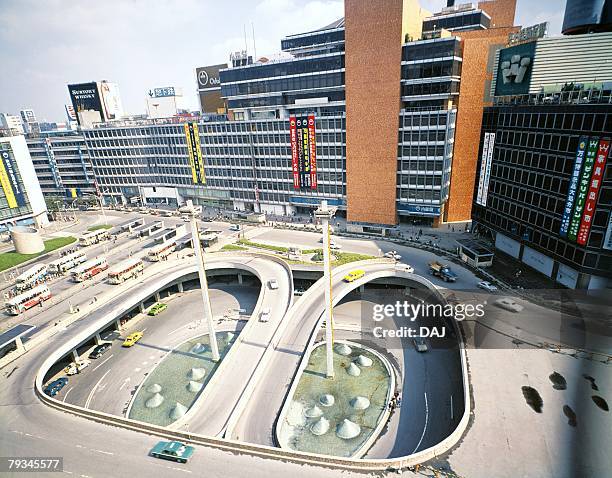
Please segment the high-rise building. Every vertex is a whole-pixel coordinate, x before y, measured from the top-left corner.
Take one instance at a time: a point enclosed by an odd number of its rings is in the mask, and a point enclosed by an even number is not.
[[[0,113],[0,128],[6,131],[8,135],[13,135],[24,134],[24,130],[22,122],[20,117],[6,113]]]
[[[494,99],[494,106],[485,108],[479,154],[479,176],[474,195],[473,218],[476,230],[494,241],[497,254],[507,255],[570,288],[592,289],[612,286],[612,172],[610,150],[612,135],[612,66],[609,62],[612,32],[545,38],[538,38],[537,27],[516,36],[523,41],[499,51],[496,56],[496,72],[491,88]]]
[[[48,223],[46,206],[32,161],[23,135],[0,137],[0,229],[4,229],[10,225],[26,225],[35,224],[38,228]]]
[[[35,133],[40,130],[36,116],[33,109],[24,109],[20,111],[21,120],[23,125],[24,133]]]

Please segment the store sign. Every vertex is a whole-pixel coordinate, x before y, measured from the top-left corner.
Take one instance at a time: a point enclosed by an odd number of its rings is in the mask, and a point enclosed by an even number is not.
[[[477,203],[485,208],[487,204],[488,192],[495,141],[495,133],[485,133],[483,145],[483,150],[481,158],[481,165],[478,190],[477,193]]]
[[[398,203],[397,209],[412,214],[424,216],[440,216],[440,206],[417,204]]]
[[[317,185],[316,142],[315,115],[309,115],[307,116],[291,116],[289,120],[290,130],[290,140],[292,156],[292,169],[294,189],[308,189],[317,190]]]
[[[163,87],[161,88],[155,88],[151,91],[150,89],[149,94],[148,92],[149,96],[153,98],[170,97],[176,96],[176,92],[174,87]]]
[[[580,180],[578,184],[576,199],[573,213],[568,231],[567,237],[572,241],[576,241],[582,217],[584,206],[586,201],[589,188],[591,175],[596,156],[599,148],[599,138],[593,137],[589,139],[586,157],[584,163]]]
[[[508,35],[508,44],[513,45],[525,42],[532,41],[537,39],[542,38],[547,34],[549,24],[548,22],[545,22],[523,28],[518,32],[513,32]]]
[[[228,67],[226,64],[221,64],[217,65],[202,67],[196,69],[196,74],[198,85],[199,90],[215,88],[216,89],[220,88],[221,83],[220,78],[220,69]]]
[[[610,147],[610,140],[603,139],[599,141],[599,146],[593,168],[589,188],[584,207],[584,209],[577,236],[577,243],[580,245],[586,245],[588,238],[595,211],[598,196],[602,181],[606,163]]]
[[[535,48],[536,42],[531,42],[504,48],[499,50],[499,62],[497,68],[497,73],[495,79],[495,96],[520,95],[529,93],[531,76],[535,55]]]
[[[1,159],[0,164],[0,184],[6,197],[8,205],[11,209],[27,205],[25,193],[20,184],[17,175],[17,168],[10,143],[3,143],[0,152]]]
[[[69,92],[75,114],[76,114],[78,120],[78,113],[82,111],[94,110],[100,113],[100,117],[104,120],[105,116],[99,91],[97,82],[88,83],[73,85],[68,85]]]
[[[575,200],[580,175],[586,151],[586,148],[588,140],[588,136],[580,136],[578,147],[576,153],[572,175],[570,180],[566,202],[561,222],[560,233],[560,237],[567,237],[567,235],[571,219],[571,216]]]
[[[184,127],[192,175],[193,184],[206,184],[203,160],[201,149],[198,127],[196,122],[185,122]]]

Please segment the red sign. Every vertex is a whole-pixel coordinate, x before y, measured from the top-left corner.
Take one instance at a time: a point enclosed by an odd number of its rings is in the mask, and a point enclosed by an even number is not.
[[[296,129],[296,117],[291,115],[290,120],[290,138],[292,158],[293,184],[295,189],[299,189],[300,187],[299,169],[298,160],[297,127]]]
[[[596,206],[597,198],[604,172],[610,146],[610,140],[606,139],[600,140],[597,155],[593,167],[589,188],[577,237],[577,243],[584,246],[587,242]]]
[[[310,153],[310,165],[311,189],[316,190],[317,188],[317,179],[316,156],[316,143],[315,120],[315,116],[312,114],[308,116],[308,130]]]

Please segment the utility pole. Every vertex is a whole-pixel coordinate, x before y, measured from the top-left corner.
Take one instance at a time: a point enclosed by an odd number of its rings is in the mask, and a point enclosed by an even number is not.
[[[192,242],[198,265],[198,273],[200,282],[202,298],[209,332],[209,338],[212,354],[212,361],[217,362],[220,358],[215,330],[212,311],[209,294],[204,262],[204,255],[201,246],[197,222],[197,214],[194,208],[191,200],[187,200],[186,206],[180,208],[179,211],[190,216]]]
[[[334,342],[333,327],[331,277],[330,242],[330,229],[329,222],[335,213],[335,209],[329,209],[326,200],[322,200],[320,206],[315,212],[315,217],[319,219],[322,225],[323,239],[324,273],[325,306],[326,336],[326,374],[327,378],[334,378],[333,353],[333,340]]]

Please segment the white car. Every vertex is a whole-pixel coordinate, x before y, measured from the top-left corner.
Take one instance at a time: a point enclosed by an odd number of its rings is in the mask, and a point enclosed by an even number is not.
[[[271,309],[268,307],[262,310],[260,314],[260,319],[259,317],[260,322],[268,322],[270,319],[271,313]]]
[[[232,231],[240,231],[240,225],[234,224],[233,224],[229,226],[229,230]]]
[[[419,337],[413,339],[413,341],[415,348],[418,352],[425,352],[429,349],[428,348],[427,344],[423,338]]]
[[[276,279],[270,279],[268,283],[269,287],[271,290],[275,290],[279,288],[278,283]]]
[[[495,285],[487,281],[482,281],[478,283],[478,287],[487,291],[492,292],[497,291],[498,289]]]
[[[401,260],[402,256],[400,255],[395,251],[390,251],[384,254],[385,257],[393,259],[397,261]]]
[[[525,308],[512,299],[505,297],[499,299],[494,302],[497,306],[506,310],[517,313],[522,311]]]
[[[81,360],[76,362],[77,363],[72,363],[66,367],[65,366],[64,372],[68,375],[74,375],[79,373],[88,366],[90,365],[91,361],[86,359],[85,360]]]
[[[401,263],[396,265],[396,268],[403,271],[410,273],[414,273],[414,268],[407,264]]]

